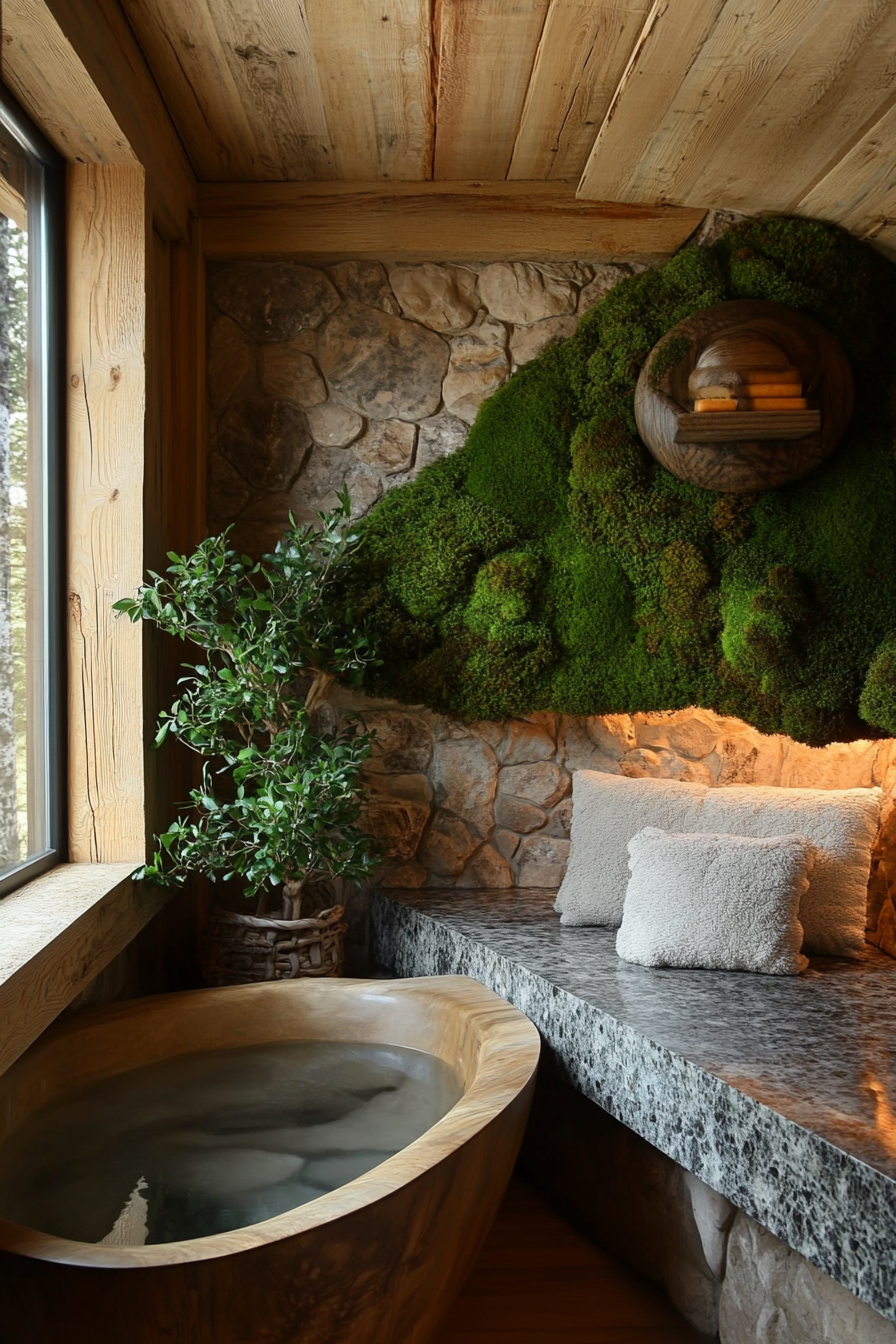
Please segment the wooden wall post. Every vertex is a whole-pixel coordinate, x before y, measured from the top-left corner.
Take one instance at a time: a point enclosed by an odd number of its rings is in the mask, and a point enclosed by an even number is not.
[[[135,594],[143,576],[145,249],[144,171],[139,167],[76,163],[68,171],[68,425],[69,857],[74,862],[144,861],[144,759],[142,736],[142,630],[112,611],[113,601]]]

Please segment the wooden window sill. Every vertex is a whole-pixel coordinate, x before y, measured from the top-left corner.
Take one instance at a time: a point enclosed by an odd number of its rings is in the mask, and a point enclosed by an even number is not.
[[[136,935],[166,902],[170,894],[132,881],[136,863],[64,863],[0,900],[0,1072],[6,1070]]]

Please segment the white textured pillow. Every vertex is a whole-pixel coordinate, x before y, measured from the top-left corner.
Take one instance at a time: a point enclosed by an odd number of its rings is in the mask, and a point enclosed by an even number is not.
[[[722,834],[674,834],[649,826],[640,831],[628,844],[631,874],[615,948],[622,959],[643,965],[750,971],[774,975],[798,974],[809,963],[799,954],[804,932],[799,919],[800,900],[808,889],[814,849],[806,836],[794,834],[762,840]]]
[[[810,886],[800,908],[806,950],[815,954],[856,957],[863,947],[871,853],[880,822],[881,789],[822,790],[755,786],[734,786],[708,790],[695,831],[763,838],[799,833],[808,837],[817,851]]]
[[[697,831],[700,812],[708,788],[703,785],[656,779],[635,779],[581,769],[573,774],[573,807],[569,863],[554,907],[562,913],[562,925],[620,925],[629,873],[628,841],[646,825],[674,831]]]

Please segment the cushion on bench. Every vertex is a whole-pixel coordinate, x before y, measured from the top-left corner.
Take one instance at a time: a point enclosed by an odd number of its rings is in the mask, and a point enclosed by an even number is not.
[[[797,833],[807,835],[817,852],[809,889],[801,906],[805,951],[826,955],[858,956],[863,946],[872,847],[879,829],[881,793],[880,788],[836,790],[742,786],[719,788],[661,779],[634,779],[582,769],[573,775],[573,809],[569,863],[556,903],[563,925],[620,925],[628,880],[628,841],[647,825],[678,833],[729,834],[761,839]]]
[[[749,971],[773,975],[796,975],[809,964],[800,951],[804,933],[799,918],[800,901],[807,890],[815,853],[807,837],[794,834],[765,840],[718,834],[680,834],[649,827],[642,829],[628,844],[631,874],[615,948],[622,959],[642,965]]]

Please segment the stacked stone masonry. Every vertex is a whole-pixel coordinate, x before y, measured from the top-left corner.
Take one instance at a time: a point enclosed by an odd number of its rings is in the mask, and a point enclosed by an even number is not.
[[[461,447],[482,401],[548,345],[573,333],[580,317],[642,264],[513,262],[412,264],[349,259],[323,267],[299,262],[249,261],[214,265],[209,274],[208,386],[210,406],[208,519],[211,532],[233,523],[235,543],[254,554],[268,548],[279,536],[290,511],[302,521],[335,504],[337,490],[349,485],[356,516],[363,516],[386,491],[412,478],[424,465]],[[706,246],[742,215],[710,210],[693,241]]]
[[[234,522],[236,543],[253,554],[268,548],[281,532],[290,511],[300,520],[312,520],[315,511],[334,507],[338,490],[348,484],[356,516],[363,516],[386,491],[412,478],[423,466],[460,448],[482,401],[504,383],[511,372],[574,331],[578,318],[635,267],[577,263],[397,264],[350,260],[323,268],[296,263],[246,262],[222,265],[211,271],[208,381],[211,415],[208,510],[211,531]]]
[[[672,712],[579,718],[541,713],[518,720],[465,724],[440,717],[425,709],[371,701],[340,694],[329,712],[360,713],[375,735],[369,775],[368,825],[389,846],[380,881],[395,888],[462,888],[557,887],[562,880],[569,852],[572,774],[581,767],[625,776],[676,779],[722,787],[740,784],[819,788],[883,787],[884,817],[869,885],[868,928],[879,928],[886,952],[896,953],[892,913],[896,884],[896,740],[862,741],[814,749],[782,736],[765,736],[741,721],[696,708]]]
[[[654,1236],[654,1259],[646,1271],[663,1282],[677,1308],[707,1339],[726,1344],[895,1344],[896,1327],[761,1225],[680,1167],[659,1155],[655,1166],[663,1173],[651,1192],[644,1185],[645,1206],[640,1212],[640,1226],[650,1240],[647,1220],[662,1210],[669,1224],[667,1235]]]
[[[719,1298],[718,1325],[720,1344],[895,1344],[896,1327],[741,1211],[736,1213],[727,1241],[726,1267]]]

